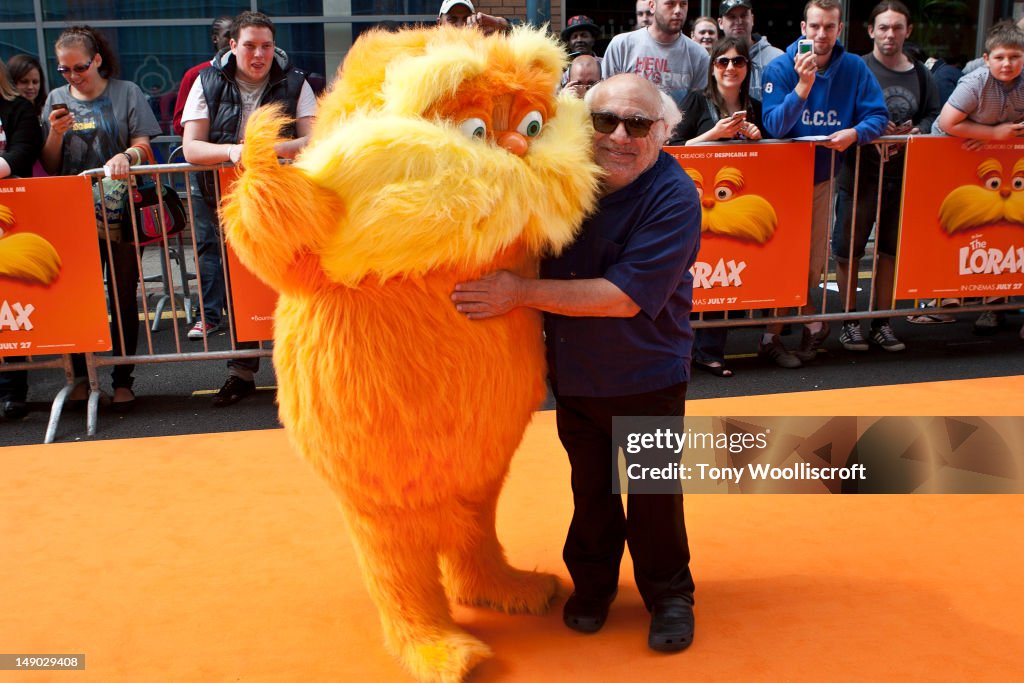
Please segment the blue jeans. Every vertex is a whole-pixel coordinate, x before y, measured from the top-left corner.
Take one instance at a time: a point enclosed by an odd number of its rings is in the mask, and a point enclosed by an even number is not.
[[[203,310],[207,323],[215,325],[220,325],[226,299],[224,278],[221,253],[220,232],[216,207],[212,198],[208,200],[200,194],[198,187],[193,177],[191,188],[193,193],[194,227],[199,258],[198,267],[203,303]]]

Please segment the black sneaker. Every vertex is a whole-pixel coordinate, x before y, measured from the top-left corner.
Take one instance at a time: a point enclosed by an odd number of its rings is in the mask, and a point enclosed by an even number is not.
[[[817,351],[828,337],[830,332],[830,325],[826,322],[818,333],[811,333],[808,327],[804,326],[803,331],[802,340],[799,349],[795,351],[793,355],[803,362],[807,362],[816,359]]]
[[[26,418],[29,412],[27,404],[23,401],[5,399],[0,402],[0,418],[11,420],[20,420]]]
[[[773,335],[770,342],[766,344],[762,341],[759,345],[758,356],[763,359],[773,362],[780,367],[790,369],[800,368],[802,364],[799,358],[789,351],[782,342],[779,335]]]
[[[843,323],[842,330],[839,336],[839,340],[844,348],[849,351],[864,352],[869,350],[869,345],[863,334],[859,321],[848,321]]]
[[[871,343],[877,345],[886,351],[897,352],[905,350],[905,344],[898,339],[893,332],[889,324],[885,323],[876,328],[872,329],[870,336]]]
[[[230,376],[214,398],[212,404],[215,407],[226,407],[234,404],[255,392],[256,388],[254,381],[247,381],[239,377],[233,375]]]

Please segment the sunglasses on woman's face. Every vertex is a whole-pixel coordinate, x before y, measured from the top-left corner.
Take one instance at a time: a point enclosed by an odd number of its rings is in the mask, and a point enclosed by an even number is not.
[[[748,62],[747,58],[743,56],[735,56],[733,57],[721,56],[715,59],[715,66],[720,69],[726,69],[731,63],[733,66],[738,68],[747,66]]]
[[[614,114],[606,112],[591,113],[593,126],[596,131],[603,134],[612,134],[618,127],[620,123],[624,125],[627,134],[632,138],[642,138],[647,136],[652,125],[657,121],[662,119],[653,120],[638,116],[632,116],[625,118],[621,118]]]
[[[61,65],[56,68],[57,72],[66,77],[72,71],[76,74],[82,74],[86,72],[91,68],[93,61],[82,64],[77,64],[69,67],[67,66]]]

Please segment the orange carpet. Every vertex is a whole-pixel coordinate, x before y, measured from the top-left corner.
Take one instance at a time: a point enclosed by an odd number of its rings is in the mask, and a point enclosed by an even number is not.
[[[281,430],[0,449],[0,598],[0,653],[86,653],[85,672],[0,672],[1,681],[408,681],[382,647],[376,614],[364,590],[338,510],[326,488],[289,447]],[[545,617],[509,617],[481,609],[456,608],[456,620],[492,646],[496,656],[475,670],[472,681],[885,680],[1019,680],[1024,643],[1023,496],[842,496],[690,495],[685,502],[697,585],[697,635],[690,651],[662,656],[646,648],[647,618],[624,562],[620,593],[604,631],[591,637],[574,634],[561,625],[560,603]],[[735,415],[877,414],[879,405],[896,406],[904,414],[949,414],[995,415],[1019,412],[1024,380],[1020,377],[690,402],[692,414]],[[515,460],[499,513],[499,531],[514,563],[566,575],[559,552],[571,510],[567,465],[555,434],[553,412],[538,413]]]

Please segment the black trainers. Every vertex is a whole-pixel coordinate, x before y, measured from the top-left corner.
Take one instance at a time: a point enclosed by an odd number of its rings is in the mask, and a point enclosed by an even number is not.
[[[869,345],[863,334],[859,321],[847,321],[843,323],[842,330],[839,336],[839,340],[844,348],[849,351],[864,352],[869,351]]]
[[[23,401],[5,399],[0,402],[0,418],[11,420],[21,420],[28,416],[28,405]]]
[[[799,358],[789,351],[785,346],[778,335],[773,335],[770,342],[766,344],[762,341],[759,345],[758,356],[765,360],[769,360],[780,367],[790,369],[800,368],[803,365]]]
[[[830,325],[826,322],[818,333],[812,334],[808,327],[804,326],[802,336],[802,340],[799,349],[793,353],[801,362],[807,362],[816,359],[817,351],[828,337],[830,332]]]
[[[999,331],[1005,322],[1005,314],[1001,311],[984,311],[976,320],[973,327],[973,333],[977,335],[984,336],[992,335]]]
[[[214,398],[212,404],[215,407],[226,407],[234,404],[256,391],[256,386],[254,381],[247,381],[239,377],[233,375],[230,376]]]
[[[662,652],[677,652],[685,649],[690,646],[694,637],[695,623],[692,605],[685,598],[664,598],[655,603],[652,609],[652,616],[649,631],[648,644],[651,649]]]
[[[871,343],[876,345],[887,351],[893,352],[897,352],[905,350],[905,344],[896,337],[888,323],[884,323],[878,327],[872,329],[870,336]]]

